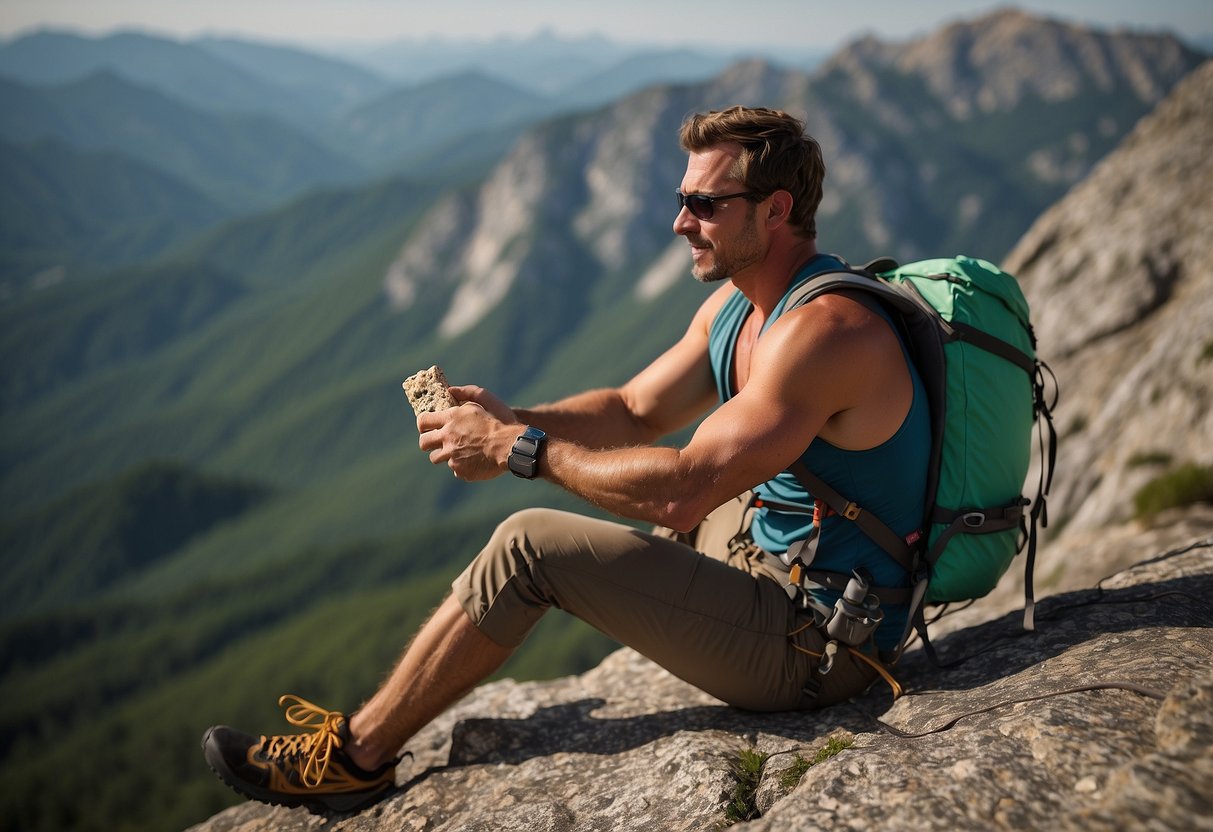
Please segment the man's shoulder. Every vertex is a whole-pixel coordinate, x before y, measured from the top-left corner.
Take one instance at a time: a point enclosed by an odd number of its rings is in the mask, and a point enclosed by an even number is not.
[[[762,340],[768,341],[769,354],[792,358],[785,366],[785,371],[794,375],[819,378],[833,368],[840,368],[847,374],[879,375],[885,366],[902,355],[901,342],[890,320],[859,298],[839,293],[831,293],[816,298],[802,306],[787,311],[776,320]]]
[[[879,301],[864,296],[857,291],[840,290],[823,294],[803,304],[784,312],[780,319],[794,322],[798,326],[809,327],[816,331],[828,333],[837,332],[843,333],[857,330],[892,331],[889,320],[880,310]]]

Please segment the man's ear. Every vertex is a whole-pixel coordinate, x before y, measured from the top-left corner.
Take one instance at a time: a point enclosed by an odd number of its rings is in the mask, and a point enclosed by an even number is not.
[[[768,229],[773,229],[787,222],[789,218],[793,203],[793,196],[787,190],[777,190],[769,197],[768,212],[766,222]]]

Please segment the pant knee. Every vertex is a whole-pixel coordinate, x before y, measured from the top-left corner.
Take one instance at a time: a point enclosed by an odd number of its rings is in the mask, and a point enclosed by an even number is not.
[[[496,642],[507,646],[517,646],[552,604],[542,580],[537,574],[551,529],[567,521],[567,514],[549,509],[531,508],[514,513],[499,524],[487,544],[454,583],[452,589],[463,608],[475,625]]]
[[[490,539],[489,548],[496,544],[498,549],[504,546],[517,545],[519,541],[533,540],[542,535],[544,530],[551,527],[564,518],[564,513],[549,508],[527,508],[513,513],[499,524]]]

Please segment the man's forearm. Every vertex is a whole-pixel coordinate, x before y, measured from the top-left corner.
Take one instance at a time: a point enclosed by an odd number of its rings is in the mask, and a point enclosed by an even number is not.
[[[651,428],[635,416],[618,389],[606,388],[583,392],[556,402],[528,408],[513,408],[519,421],[540,428],[552,436],[564,439],[586,448],[597,449],[628,447],[651,443],[657,438]]]
[[[630,447],[602,450],[589,449],[571,442],[556,439],[548,443],[540,468],[541,476],[585,500],[621,517],[653,523],[681,530],[693,527],[711,508],[704,499],[707,492],[687,468],[682,452],[670,447]]]

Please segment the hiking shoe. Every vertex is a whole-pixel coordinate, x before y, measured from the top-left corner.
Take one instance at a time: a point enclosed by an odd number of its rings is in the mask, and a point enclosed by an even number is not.
[[[327,810],[346,812],[356,810],[376,801],[395,785],[395,760],[368,772],[356,765],[341,748],[350,738],[347,718],[339,712],[328,711],[295,696],[287,695],[280,698],[279,705],[285,707],[287,721],[310,732],[283,736],[255,737],[222,725],[210,728],[203,737],[203,753],[210,767],[226,784],[244,796],[267,803],[285,806],[304,806],[315,812]]]

